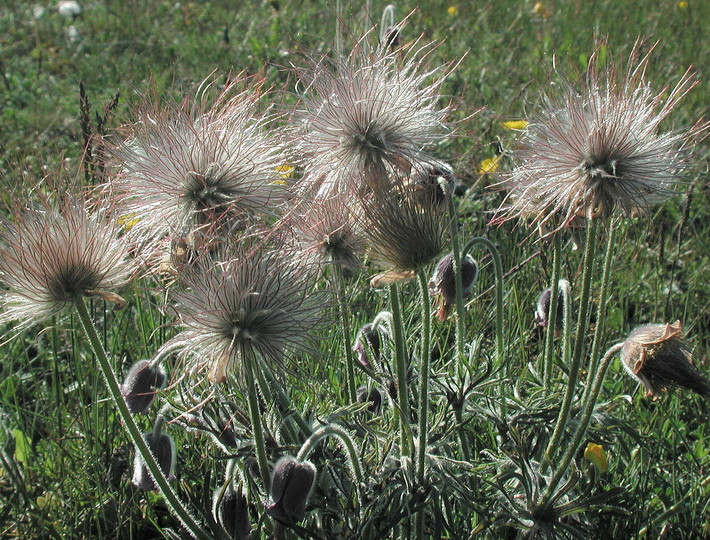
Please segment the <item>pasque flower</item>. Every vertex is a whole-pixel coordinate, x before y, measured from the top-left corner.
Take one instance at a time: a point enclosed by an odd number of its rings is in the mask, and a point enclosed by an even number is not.
[[[284,192],[278,168],[286,161],[281,145],[266,130],[270,119],[257,111],[259,96],[258,89],[238,92],[234,88],[242,82],[229,84],[210,107],[206,105],[205,89],[198,99],[188,98],[182,104],[172,103],[158,107],[146,104],[138,114],[138,120],[129,126],[127,140],[113,150],[113,158],[120,171],[107,187],[121,206],[124,214],[138,217],[130,232],[150,241],[167,236],[185,236],[196,228],[208,229],[213,234],[244,226],[257,215],[274,215]]]
[[[14,320],[20,322],[16,328],[21,329],[50,318],[87,296],[96,296],[119,303],[124,301],[112,291],[126,283],[132,271],[127,255],[127,246],[119,237],[117,226],[101,212],[90,210],[85,202],[68,195],[60,202],[29,206],[15,215],[12,220],[5,220],[0,242],[0,281],[2,285],[0,323]]]
[[[692,353],[686,341],[684,340],[680,320],[672,324],[652,324],[641,326],[632,331],[624,343],[621,352],[622,363],[630,375],[644,385],[647,396],[657,397],[662,390],[677,386],[686,388],[706,397],[710,397],[710,381],[692,364]]]
[[[323,299],[311,289],[311,275],[303,265],[286,257],[284,253],[265,249],[250,250],[236,248],[227,252],[224,262],[216,262],[205,256],[183,275],[185,289],[175,293],[176,309],[183,330],[163,346],[168,349],[175,347],[194,369],[207,370],[209,379],[214,382],[225,381],[229,366],[237,367],[247,356],[251,358],[261,357],[268,362],[280,362],[286,350],[310,350],[314,330],[321,321]]]
[[[272,475],[270,499],[265,506],[267,513],[275,519],[287,525],[294,525],[305,517],[307,501],[315,483],[316,475],[316,467],[308,461],[298,461],[286,455],[276,463]]]
[[[375,261],[389,270],[372,278],[371,285],[376,286],[412,278],[417,271],[433,261],[444,248],[448,230],[448,218],[442,206],[436,204],[432,195],[428,204],[422,204],[422,192],[405,185],[376,190],[361,197],[360,204],[364,229],[367,239],[367,245]]]
[[[436,77],[440,69],[426,70],[423,66],[426,51],[413,51],[404,63],[399,54],[389,52],[384,44],[368,56],[357,50],[348,57],[319,63],[309,71],[304,70],[300,73],[305,89],[301,108],[297,113],[299,148],[307,159],[306,170],[312,179],[322,178],[321,193],[329,194],[335,191],[353,191],[365,186],[386,186],[392,170],[408,174],[414,163],[427,162],[426,148],[439,141],[447,132],[444,122],[447,110],[437,105],[439,87],[443,81],[443,76]]]
[[[623,75],[612,69],[600,72],[593,59],[579,88],[571,84],[563,85],[559,95],[549,97],[523,132],[519,147],[511,153],[517,165],[504,181],[509,193],[497,216],[501,220],[516,216],[531,217],[534,221],[557,228],[568,224],[576,217],[602,217],[618,212],[626,214],[644,210],[667,197],[681,177],[686,165],[689,147],[700,131],[706,129],[707,125],[697,125],[689,130],[661,132],[660,124],[695,83],[690,74],[686,73],[673,88],[654,92],[646,77],[648,54],[635,64],[638,46],[630,58],[628,71]]]

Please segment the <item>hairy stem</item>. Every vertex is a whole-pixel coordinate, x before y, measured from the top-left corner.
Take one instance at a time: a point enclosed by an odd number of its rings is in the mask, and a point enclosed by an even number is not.
[[[419,386],[418,390],[419,398],[418,418],[419,422],[416,478],[418,486],[423,486],[426,474],[426,452],[428,440],[428,410],[430,358],[430,337],[431,307],[429,297],[427,280],[421,268],[417,273],[421,296],[422,318],[422,334],[421,355],[419,369]],[[425,512],[422,508],[417,515],[416,524],[416,538],[423,539],[423,527]]]
[[[156,485],[163,496],[168,507],[173,514],[194,538],[203,539],[210,539],[211,537],[197,522],[177,496],[149,448],[143,436],[127,406],[121,393],[120,387],[84,301],[80,300],[75,304],[81,324],[93,350],[115,406],[124,425],[125,431],[141,457]]]
[[[561,251],[559,234],[553,234],[553,267],[552,271],[550,301],[547,316],[548,316],[545,334],[545,346],[543,359],[544,387],[549,390],[551,382],[553,368],[554,346],[555,332],[557,325],[557,306],[559,295],[560,254]]]
[[[596,242],[597,220],[589,220],[587,224],[587,231],[583,263],[582,290],[579,303],[579,313],[575,337],[575,345],[573,355],[569,369],[568,383],[552,437],[545,451],[546,462],[551,463],[553,453],[559,443],[565,428],[576,386],[581,361],[588,322],[589,307],[589,300]]]

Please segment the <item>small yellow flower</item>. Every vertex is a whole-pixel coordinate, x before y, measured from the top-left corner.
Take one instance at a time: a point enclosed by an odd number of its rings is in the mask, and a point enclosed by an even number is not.
[[[546,19],[550,17],[550,13],[546,7],[542,2],[538,2],[534,5],[533,9],[533,13],[536,15]]]
[[[121,216],[117,219],[117,224],[122,227],[126,232],[129,231],[140,221],[140,217],[133,213],[131,213]]]
[[[502,155],[496,155],[495,157],[486,159],[482,161],[479,170],[479,174],[486,174],[495,172],[498,168],[500,162],[502,158]]]
[[[584,459],[594,464],[601,473],[608,471],[608,459],[605,451],[602,445],[593,443],[589,443],[584,452]]]
[[[282,178],[286,179],[293,178],[295,171],[295,167],[288,163],[277,166],[276,170]]]
[[[688,9],[689,5],[690,4],[686,1],[679,1],[677,5],[678,9],[683,10],[684,10]]]
[[[501,125],[505,128],[511,130],[522,130],[526,128],[529,123],[524,120],[513,120],[511,121],[502,122]]]
[[[454,16],[458,15],[459,11],[457,6],[453,5],[452,4],[447,10],[448,15],[453,16]]]

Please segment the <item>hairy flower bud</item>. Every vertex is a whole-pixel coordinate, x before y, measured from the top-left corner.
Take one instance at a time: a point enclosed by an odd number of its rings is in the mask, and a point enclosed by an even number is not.
[[[218,524],[224,529],[232,540],[244,540],[250,536],[251,524],[248,509],[248,502],[246,496],[240,489],[236,490],[231,487],[225,490],[217,489],[213,495],[213,515]]]
[[[175,478],[173,473],[174,469],[175,447],[172,437],[164,433],[159,433],[149,432],[144,434],[144,438],[148,446],[156,459],[158,464],[168,480],[172,480]],[[144,491],[154,491],[158,489],[140,453],[136,451],[134,462],[134,471],[132,481],[133,485]]]
[[[710,382],[692,363],[692,354],[682,335],[682,330],[680,320],[672,324],[650,324],[636,328],[624,342],[621,355],[624,366],[631,375],[645,386],[647,397],[657,397],[659,392],[673,386],[683,387],[710,398]]]
[[[538,298],[535,314],[535,322],[542,327],[546,327],[548,322],[548,317],[550,306],[551,296],[552,290],[549,288],[544,289]],[[557,300],[555,326],[555,335],[558,335],[562,331],[564,314],[564,298],[565,290],[561,286],[558,290],[558,296]]]
[[[316,474],[316,467],[308,461],[299,461],[287,456],[280,459],[275,465],[271,481],[271,490],[270,499],[265,507],[267,514],[286,525],[294,525],[305,517],[307,502],[315,482]]]
[[[440,321],[444,321],[450,312],[452,307],[456,301],[456,282],[454,270],[454,257],[453,253],[449,253],[442,258],[437,265],[436,269],[429,283],[429,291],[430,295],[437,297],[439,302],[438,316]],[[461,270],[462,292],[464,298],[470,295],[477,277],[478,271],[478,266],[475,260],[468,254],[461,262]]]
[[[358,403],[369,403],[368,409],[371,413],[376,414],[380,411],[382,403],[382,393],[376,388],[372,388],[368,389],[366,386],[362,386],[357,389],[356,394]]]
[[[126,403],[131,413],[136,414],[146,413],[149,409],[152,402],[155,396],[156,390],[163,388],[166,382],[167,378],[165,371],[158,365],[152,366],[150,360],[140,360],[131,367],[124,381],[121,386],[121,392]]]
[[[361,327],[356,336],[355,343],[352,350],[357,353],[360,364],[367,368],[371,368],[372,366],[368,357],[368,349],[372,352],[375,361],[379,363],[381,347],[381,338],[378,329],[374,328],[373,324],[369,323]]]

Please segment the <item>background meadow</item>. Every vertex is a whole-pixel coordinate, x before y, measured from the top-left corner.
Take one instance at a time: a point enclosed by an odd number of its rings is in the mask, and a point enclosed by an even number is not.
[[[399,437],[393,399],[384,398],[382,410],[372,413],[347,400],[343,332],[338,323],[328,326],[317,343],[319,354],[298,354],[293,368],[280,375],[294,407],[311,427],[338,424],[355,438],[366,478],[360,503],[348,479],[350,467],[337,440],[323,441],[309,458],[320,471],[304,520],[287,531],[272,530],[262,510],[268,495],[260,489],[243,392],[235,391],[208,413],[216,420],[233,414],[235,441],[220,444],[197,429],[169,428],[177,449],[175,489],[203,523],[210,521],[213,491],[221,486],[230,456],[242,465],[254,537],[283,534],[288,538],[366,538],[415,536],[417,514],[425,514],[425,538],[512,538],[538,535],[628,538],[700,538],[710,536],[710,443],[707,439],[709,404],[705,398],[678,389],[651,401],[615,359],[610,366],[591,425],[573,465],[575,483],[559,499],[569,506],[538,529],[525,510],[524,486],[540,481],[539,454],[555,425],[568,369],[557,361],[551,388],[542,392],[539,366],[545,332],[534,323],[538,294],[551,283],[552,250],[517,219],[495,227],[489,221],[505,195],[496,185],[496,173],[513,167],[509,152],[519,134],[502,123],[527,119],[564,74],[581,77],[594,53],[623,67],[639,37],[644,51],[657,40],[646,74],[655,92],[675,84],[691,65],[699,82],[664,122],[663,129],[688,129],[707,114],[710,3],[697,1],[550,1],[541,3],[506,0],[494,2],[397,2],[396,21],[408,16],[401,32],[404,42],[436,43],[426,58],[426,66],[455,66],[440,86],[440,107],[451,103],[453,133],[429,151],[451,165],[461,186],[455,199],[461,239],[485,235],[500,251],[504,280],[505,355],[496,355],[494,264],[486,251],[471,250],[481,268],[467,307],[467,339],[478,366],[467,372],[450,360],[455,320],[432,321],[432,373],[429,415],[432,465],[426,486],[419,491],[401,463],[388,458]],[[60,176],[80,185],[92,182],[83,167],[87,109],[92,131],[109,135],[133,120],[146,95],[157,103],[192,96],[205,78],[222,83],[226,74],[261,74],[269,91],[260,105],[285,114],[297,101],[295,76],[288,66],[302,66],[332,50],[338,24],[335,2],[285,1],[257,2],[83,2],[78,17],[60,15],[57,6],[4,0],[0,8],[0,196],[8,209]],[[141,491],[131,484],[133,452],[90,349],[78,332],[77,315],[67,313],[5,341],[0,349],[0,535],[11,538],[161,538],[183,533],[158,493]],[[623,340],[636,325],[681,321],[699,369],[709,374],[710,326],[708,144],[701,140],[679,192],[642,219],[623,219],[613,262],[602,350]],[[130,307],[120,311],[94,298],[90,309],[119,380],[135,361],[149,357],[176,332],[165,281],[154,278],[134,282],[122,292]],[[369,287],[370,266],[346,290],[351,335],[389,306],[388,289]],[[261,395],[270,464],[283,454],[296,455],[305,437],[283,435],[284,411]],[[385,4],[374,3],[345,6],[341,26],[346,46],[379,22]],[[419,292],[414,282],[401,286],[405,328],[415,352],[422,326]],[[570,281],[575,300],[582,271],[582,251],[564,239],[560,275]],[[159,398],[179,410],[186,402],[179,385],[179,364],[166,363],[170,382]],[[587,441],[603,445],[608,471],[583,456]],[[363,370],[356,371],[358,385],[378,386]],[[147,431],[160,406],[153,405],[153,414],[137,421]],[[509,403],[499,399],[501,385],[508,385]],[[463,460],[459,445],[469,445],[470,460]],[[580,389],[590,383],[583,362]],[[419,396],[411,373],[413,403]],[[466,386],[464,405],[455,399]],[[12,336],[12,322],[2,334]]]

